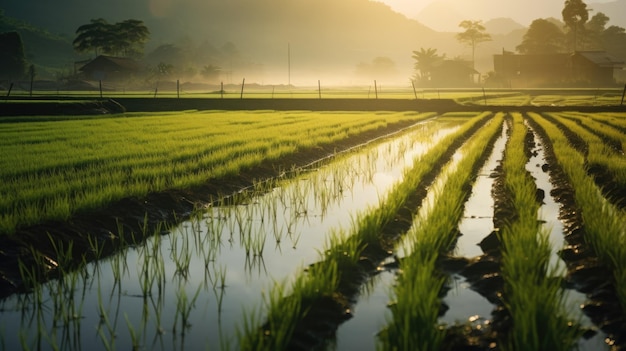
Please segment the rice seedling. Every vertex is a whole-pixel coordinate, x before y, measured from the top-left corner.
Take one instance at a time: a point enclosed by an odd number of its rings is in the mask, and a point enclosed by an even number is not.
[[[616,291],[623,291],[626,281],[620,279],[625,276],[623,263],[626,256],[626,251],[623,246],[617,244],[623,242],[626,232],[624,225],[626,219],[623,212],[618,210],[603,197],[594,182],[579,165],[584,163],[584,157],[572,148],[563,134],[558,128],[537,114],[528,114],[546,132],[552,142],[557,159],[575,190],[574,194],[576,205],[580,209],[585,231],[585,241],[591,245],[594,253],[604,265],[608,267],[616,279]],[[621,309],[626,309],[626,301],[623,293],[619,293]]]
[[[502,165],[505,177],[505,187],[510,195],[516,215],[501,230],[500,239],[503,245],[502,270],[504,281],[503,301],[513,319],[513,328],[504,336],[503,349],[508,350],[534,349],[571,350],[576,344],[582,333],[573,317],[568,314],[569,309],[566,303],[566,295],[563,290],[558,267],[548,269],[552,250],[546,229],[541,227],[537,217],[540,206],[536,198],[536,187],[534,181],[525,168],[528,159],[523,148],[511,147],[511,145],[523,145],[526,132],[521,114],[513,114],[512,132]]]
[[[387,325],[380,335],[381,348],[388,350],[408,349],[415,350],[441,350],[445,329],[437,324],[440,308],[439,294],[445,281],[445,277],[438,273],[435,263],[439,255],[450,250],[456,237],[456,228],[463,214],[463,203],[469,194],[467,189],[480,159],[488,145],[494,141],[498,131],[502,126],[503,114],[498,114],[495,118],[466,144],[463,158],[455,169],[448,175],[445,183],[435,196],[436,200],[430,208],[424,207],[407,234],[407,251],[400,265],[400,272],[397,283],[394,288],[395,301],[390,310],[391,314]]]
[[[390,115],[362,114],[357,118],[350,114],[303,113],[295,117],[286,113],[205,112],[187,114],[190,118],[181,119],[179,114],[127,115],[132,118],[105,118],[85,121],[35,122],[27,128],[20,124],[3,124],[0,130],[0,152],[5,155],[0,162],[2,183],[0,187],[3,234],[10,234],[18,227],[35,224],[47,219],[65,220],[77,212],[100,208],[123,197],[140,196],[170,188],[187,188],[214,179],[235,174],[266,159],[274,160],[299,150],[332,143],[354,135],[399,122],[424,119],[425,115],[409,116],[399,113]],[[124,150],[118,148],[119,144],[125,144]]]
[[[306,274],[298,276],[292,285],[292,293],[288,296],[284,295],[284,285],[276,285],[272,291],[278,291],[279,299],[270,299],[267,308],[267,322],[261,327],[256,327],[246,322],[243,328],[245,332],[241,335],[241,343],[247,347],[254,345],[263,345],[254,349],[282,349],[288,345],[295,326],[306,317],[308,310],[315,302],[322,298],[336,295],[339,284],[342,278],[342,273],[354,270],[364,248],[371,244],[379,247],[381,238],[380,232],[384,225],[393,221],[395,215],[404,204],[409,193],[416,188],[425,174],[434,167],[435,162],[453,142],[455,138],[467,133],[480,121],[486,119],[490,114],[484,114],[475,117],[464,125],[457,133],[446,138],[442,145],[434,148],[418,162],[414,162],[414,169],[406,171],[405,181],[393,188],[390,196],[384,199],[376,209],[370,209],[367,215],[357,217],[350,232],[335,232],[329,236],[322,258],[319,262],[309,267]],[[283,306],[292,303],[284,300],[296,300],[297,311],[287,314],[282,310]],[[281,321],[275,321],[276,316],[283,314]],[[259,334],[266,334],[266,338],[261,338]]]

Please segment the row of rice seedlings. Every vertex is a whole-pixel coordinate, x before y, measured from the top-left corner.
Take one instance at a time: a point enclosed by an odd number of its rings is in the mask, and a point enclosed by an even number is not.
[[[605,136],[616,142],[619,142],[621,151],[617,149],[617,152],[623,154],[626,149],[626,133],[619,130],[610,124],[605,123],[601,118],[599,118],[597,113],[590,114],[576,113],[561,113],[560,115],[567,118],[572,119],[595,132]]]
[[[536,198],[536,186],[532,177],[525,169],[528,159],[524,149],[518,145],[523,145],[527,130],[520,113],[514,113],[513,118],[513,126],[512,133],[505,151],[505,156],[502,165],[505,177],[505,186],[511,197],[516,216],[501,229],[500,239],[503,247],[503,255],[501,265],[504,282],[503,300],[512,318],[512,327],[504,337],[502,348],[506,350],[571,350],[576,344],[581,335],[580,330],[569,315],[558,267],[548,268],[552,251],[546,228],[542,228],[537,216],[540,206]]]
[[[547,115],[554,117],[574,133],[581,137],[588,144],[588,154],[586,155],[586,163],[588,166],[599,165],[605,169],[609,170],[613,176],[613,178],[622,188],[626,188],[626,159],[622,153],[618,153],[604,142],[601,138],[578,125],[578,124],[570,120],[564,118],[559,114],[552,113]],[[624,140],[623,134],[620,140]]]
[[[273,287],[265,305],[266,312],[265,323],[261,324],[260,315],[256,312],[244,315],[244,320],[253,322],[245,322],[240,333],[241,349],[286,349],[296,325],[305,318],[314,302],[326,298],[332,298],[337,292],[342,272],[349,272],[355,268],[364,248],[369,245],[380,246],[380,233],[382,228],[393,220],[399,209],[403,207],[409,194],[415,191],[425,175],[432,170],[437,161],[454,140],[464,135],[478,123],[488,117],[491,113],[483,113],[466,122],[458,131],[445,138],[415,162],[413,168],[405,172],[404,182],[394,186],[385,198],[381,198],[379,206],[368,210],[366,214],[358,215],[353,223],[349,232],[343,231],[333,232],[329,238],[319,262],[309,268],[306,275],[299,275],[294,282],[288,295],[284,284],[278,284]],[[285,306],[293,304],[296,309],[288,313],[284,311]]]
[[[552,142],[557,159],[573,186],[576,204],[580,209],[585,228],[585,239],[591,246],[595,254],[613,273],[619,300],[623,310],[626,310],[626,225],[626,215],[617,209],[603,197],[592,179],[580,165],[585,163],[584,157],[570,146],[567,139],[559,129],[537,114],[529,113],[529,116],[543,128]]]
[[[358,114],[333,116],[316,113],[303,113],[296,115],[281,113],[252,114],[223,112],[219,113],[174,114],[152,117],[115,118],[80,121],[37,123],[28,130],[19,130],[22,124],[0,125],[0,152],[6,156],[1,159],[0,209],[2,213],[0,227],[3,233],[12,233],[17,226],[33,224],[44,219],[64,220],[77,211],[98,208],[125,196],[139,196],[173,187],[182,188],[203,183],[208,179],[233,175],[266,159],[276,159],[297,150],[336,142],[349,136],[403,121],[424,119],[426,115],[408,116],[398,113],[392,115]]]
[[[258,218],[258,214],[252,212],[251,208],[265,208],[269,206],[226,206],[227,199],[221,199],[216,207],[217,216],[209,216],[207,220],[207,232],[204,236],[199,222],[205,218],[198,213],[192,216],[192,220],[182,228],[169,236],[170,245],[168,251],[173,264],[173,278],[178,281],[177,285],[183,285],[189,274],[191,251],[195,251],[198,256],[203,257],[205,269],[204,289],[214,291],[218,306],[220,314],[227,271],[222,267],[215,266],[215,258],[222,245],[222,234],[228,226],[232,232],[246,233],[246,237],[258,237],[256,231],[246,229],[251,218]],[[137,256],[137,278],[139,293],[133,295],[144,299],[163,298],[167,279],[163,254],[162,237],[157,235],[144,244],[136,246]],[[369,151],[367,162],[347,167],[325,167],[316,172],[316,178],[322,180],[334,177],[329,184],[335,197],[341,197],[342,189],[347,190],[353,186],[344,180],[353,180],[357,175],[368,171],[377,158],[378,153]],[[129,277],[131,273],[128,268],[127,250],[126,254],[116,255],[109,258],[113,277],[113,289],[121,293],[122,279]],[[120,331],[109,320],[106,309],[103,305],[100,291],[98,291],[100,304],[99,311],[103,321],[99,334],[102,342],[107,348],[111,347],[111,335]],[[276,199],[281,198],[286,206],[298,202],[302,202],[303,196],[308,196],[309,191],[300,182],[294,191],[284,192],[282,187],[275,190],[276,195],[262,198]],[[178,328],[172,332],[184,332],[192,305],[195,298],[186,298],[178,292],[175,299],[179,299],[182,307],[179,318]],[[135,345],[149,333],[147,321],[142,319],[137,326],[128,318],[126,326]],[[252,193],[267,193],[278,185],[276,182],[255,183]],[[246,192],[236,194],[230,201],[243,204],[255,200]],[[319,186],[325,182],[313,181],[309,186],[315,191],[322,191],[329,186]],[[414,137],[413,141],[425,136],[436,126],[432,126],[419,133],[421,137]],[[158,330],[163,330],[160,320],[160,311],[156,311],[156,324]],[[92,251],[97,252],[102,251],[97,241],[92,241]],[[119,237],[124,238],[122,225],[119,227]],[[156,233],[163,232],[157,227]],[[258,245],[261,253],[263,245]],[[272,210],[259,210],[267,213]],[[150,236],[143,232],[142,237]],[[351,176],[343,173],[356,175]]]
[[[448,175],[445,183],[435,196],[436,200],[429,209],[422,211],[407,234],[404,259],[400,262],[400,272],[393,292],[395,299],[390,309],[391,313],[386,326],[379,336],[380,345],[383,350],[440,350],[446,330],[437,324],[441,305],[439,296],[446,279],[436,268],[436,262],[440,254],[448,252],[456,239],[458,224],[463,214],[463,204],[469,195],[469,185],[472,181],[479,160],[502,127],[503,114],[499,113],[463,147],[463,158],[452,173]]]

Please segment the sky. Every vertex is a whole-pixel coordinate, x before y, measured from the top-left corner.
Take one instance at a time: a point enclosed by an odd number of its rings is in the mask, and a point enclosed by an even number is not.
[[[411,18],[418,14],[424,7],[436,0],[376,0],[384,3],[388,5],[397,12],[404,13],[407,17]]]
[[[403,13],[406,16],[410,18],[414,18],[421,10],[431,3],[437,0],[376,0],[384,3],[388,5],[397,12]],[[589,4],[593,3],[597,3],[606,2],[610,0],[586,0],[585,3]],[[533,15],[531,12],[533,11],[532,7],[528,7],[528,13],[524,14],[519,14],[523,17],[528,17]],[[564,3],[564,0],[545,0],[548,1],[557,1],[560,3]],[[503,0],[505,4],[507,0]]]

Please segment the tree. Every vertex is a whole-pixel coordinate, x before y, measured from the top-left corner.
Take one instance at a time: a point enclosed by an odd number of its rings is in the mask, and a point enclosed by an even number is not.
[[[588,21],[589,17],[587,6],[582,0],[565,0],[565,4],[562,13],[563,20],[567,28],[569,28],[569,33],[573,33],[573,48],[575,52],[578,47],[579,34],[583,33],[584,29],[583,25]]]
[[[555,24],[545,19],[536,19],[531,24],[523,39],[522,43],[516,47],[517,51],[523,54],[552,54],[562,52],[565,48],[563,44],[565,37],[564,32]]]
[[[360,76],[370,79],[374,79],[378,78],[395,76],[397,73],[396,64],[391,58],[387,57],[380,56],[375,58],[370,62],[362,62],[357,65],[355,73]]]
[[[143,45],[148,41],[150,34],[148,28],[144,25],[143,21],[133,19],[129,19],[115,24],[113,30],[118,39],[116,42],[119,50],[125,57],[134,57],[141,56],[143,52]]]
[[[626,31],[624,28],[617,26],[611,26],[607,27],[610,18],[603,13],[601,12],[596,14],[586,23],[585,28],[586,33],[584,43],[586,50],[603,50],[613,55],[622,59],[626,59]]]
[[[26,73],[26,67],[27,67],[22,39],[19,33],[14,31],[12,32],[0,33],[0,80],[4,79],[11,80],[23,78]]]
[[[472,48],[472,68],[475,68],[475,52],[477,45],[483,42],[490,41],[492,40],[490,34],[486,33],[486,29],[482,23],[482,21],[478,21],[464,20],[458,26],[466,30],[464,32],[458,33],[456,37],[458,41],[467,45]]]
[[[143,50],[143,46],[149,38],[149,30],[143,23],[143,21],[130,19],[114,24],[110,24],[102,18],[92,19],[90,23],[80,26],[76,31],[77,35],[73,42],[75,50],[79,52],[88,52],[93,50],[97,56],[101,53],[119,55],[127,57],[133,57],[140,56]]]
[[[422,48],[418,51],[413,51],[412,58],[416,60],[414,64],[415,74],[415,80],[424,84],[428,85],[431,79],[432,70],[433,70],[437,63],[441,62],[445,57],[445,55],[438,55],[436,49],[431,48],[427,49]]]
[[[79,52],[88,52],[94,50],[96,56],[98,56],[100,51],[105,52],[112,50],[110,49],[112,38],[111,27],[106,20],[100,18],[96,19],[92,19],[89,24],[81,25],[76,31],[77,35],[73,42],[74,49]]]
[[[221,73],[221,68],[212,64],[210,64],[203,67],[201,74],[205,79],[210,80],[216,80],[219,76]]]

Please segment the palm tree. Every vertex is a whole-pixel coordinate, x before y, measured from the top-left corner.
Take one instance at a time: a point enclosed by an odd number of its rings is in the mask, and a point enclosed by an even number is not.
[[[422,48],[418,51],[413,51],[412,58],[416,60],[414,67],[416,72],[415,75],[415,80],[424,83],[428,84],[431,78],[432,71],[436,64],[444,59],[445,55],[437,55],[437,49],[430,48],[426,49]]]

